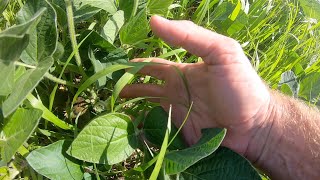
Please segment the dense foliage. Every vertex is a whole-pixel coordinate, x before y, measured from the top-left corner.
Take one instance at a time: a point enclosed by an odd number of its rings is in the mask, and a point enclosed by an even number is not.
[[[0,171],[0,179],[22,178],[27,179],[115,179],[124,177],[130,179],[258,179],[265,178],[243,157],[226,148],[219,147],[226,133],[226,129],[203,129],[201,141],[188,148],[179,134],[181,127],[175,127],[171,122],[171,109],[165,110],[156,103],[148,102],[145,97],[133,99],[121,99],[118,94],[127,83],[164,83],[151,77],[138,75],[137,72],[148,63],[130,63],[129,59],[140,57],[161,57],[177,62],[197,63],[203,60],[190,54],[183,49],[171,47],[151,33],[149,22],[151,14],[158,14],[171,19],[189,19],[200,25],[238,40],[260,76],[273,88],[294,97],[302,99],[317,106],[320,92],[320,53],[320,25],[319,2],[315,0],[268,0],[92,0],[1,0],[0,5],[0,82],[0,148],[1,152]]]

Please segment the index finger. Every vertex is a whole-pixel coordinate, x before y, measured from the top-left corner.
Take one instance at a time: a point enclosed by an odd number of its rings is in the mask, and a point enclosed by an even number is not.
[[[239,43],[231,38],[222,35],[211,31],[201,27],[195,24],[190,21],[180,21],[168,20],[159,16],[153,16],[151,19],[151,27],[154,33],[165,41],[172,45],[176,46],[180,46],[184,48],[191,53],[197,56],[202,57],[205,62],[210,65],[217,64],[224,64],[227,59],[218,58],[224,55],[238,55],[243,52],[241,47]]]

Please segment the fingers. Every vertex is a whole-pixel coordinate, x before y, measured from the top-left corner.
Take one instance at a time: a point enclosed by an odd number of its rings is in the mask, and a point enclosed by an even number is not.
[[[151,20],[151,27],[154,33],[159,37],[170,44],[176,46],[180,46],[184,48],[191,53],[197,56],[202,57],[207,64],[218,64],[225,63],[224,60],[231,60],[229,59],[223,59],[219,58],[221,55],[226,54],[242,53],[242,49],[240,45],[235,40],[208,30],[196,25],[189,21],[171,21],[166,19],[159,16],[153,16]]]
[[[145,97],[165,97],[165,92],[164,87],[160,85],[148,84],[131,84],[133,85],[128,85],[121,91],[120,96],[123,98],[128,98]]]
[[[133,62],[145,62],[146,60],[155,63],[159,63],[155,65],[154,64],[148,65],[147,65],[140,70],[139,73],[139,74],[148,75],[156,78],[162,80],[167,80],[168,78],[169,77],[175,75],[172,73],[176,73],[173,68],[172,66],[183,66],[176,63],[162,59],[158,58],[154,58],[148,59],[140,58],[142,59],[135,59],[130,61]]]

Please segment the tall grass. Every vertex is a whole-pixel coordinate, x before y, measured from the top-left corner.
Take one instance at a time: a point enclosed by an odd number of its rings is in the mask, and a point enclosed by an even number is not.
[[[224,1],[223,3],[213,0],[209,2],[208,0],[190,1],[187,3],[181,0],[181,8],[183,8],[185,13],[178,12],[173,14],[173,18],[178,19],[191,19],[196,23],[215,31],[231,37],[239,41],[242,45],[244,50],[261,77],[273,88],[277,88],[279,82],[282,74],[287,71],[297,68],[303,69],[305,73],[296,74],[299,80],[309,74],[320,70],[319,62],[320,34],[320,22],[314,19],[305,16],[297,0],[271,0],[267,1],[263,0],[245,1],[241,5],[241,10],[236,12],[238,1]],[[188,56],[180,56],[179,57],[187,62],[191,62]],[[236,13],[236,18],[230,17]],[[198,61],[194,56],[193,61]]]

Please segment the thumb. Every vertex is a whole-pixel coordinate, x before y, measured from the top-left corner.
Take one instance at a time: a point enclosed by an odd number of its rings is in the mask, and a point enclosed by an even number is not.
[[[151,27],[154,33],[165,41],[172,45],[182,47],[191,53],[202,58],[207,64],[212,65],[231,63],[238,60],[236,57],[240,57],[243,58],[244,54],[241,47],[239,43],[233,39],[211,31],[203,28],[195,24],[190,21],[178,21],[168,20],[159,16],[153,16],[151,19]],[[220,58],[225,55],[231,58]]]

